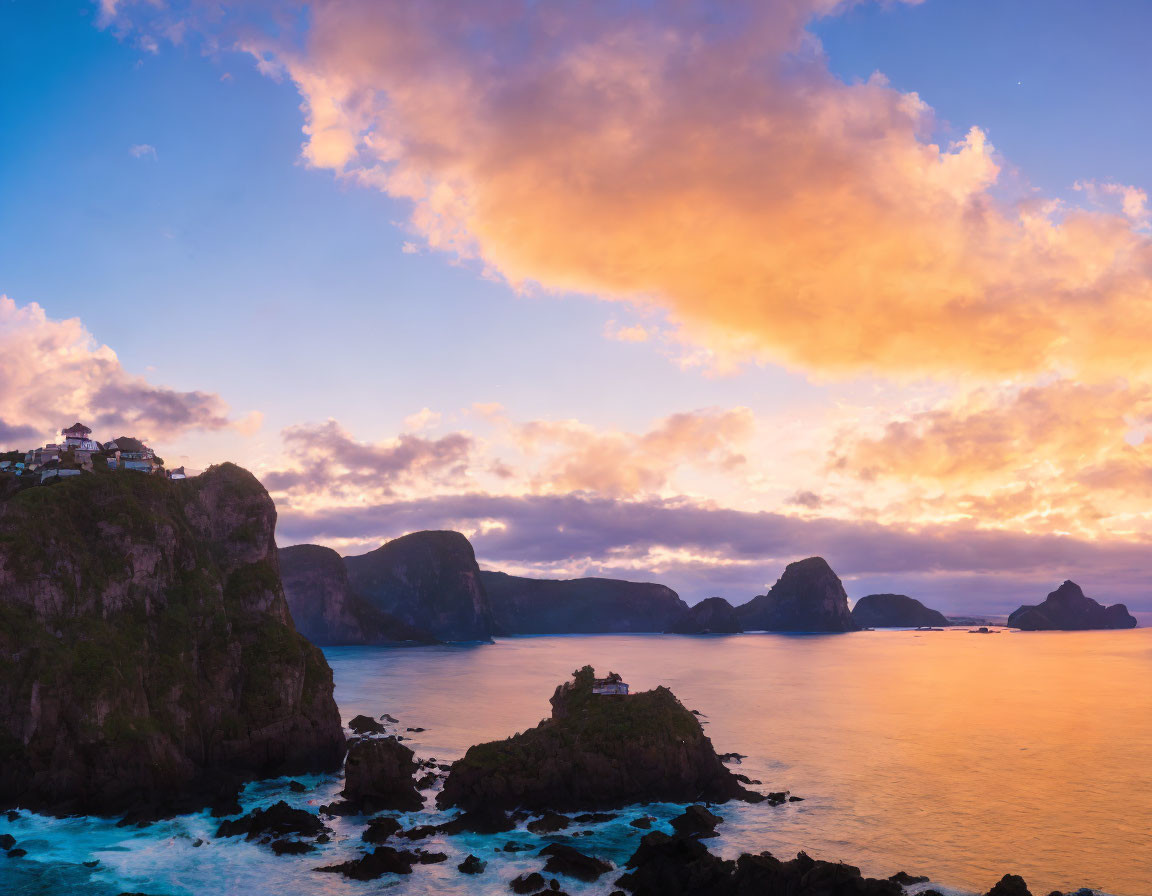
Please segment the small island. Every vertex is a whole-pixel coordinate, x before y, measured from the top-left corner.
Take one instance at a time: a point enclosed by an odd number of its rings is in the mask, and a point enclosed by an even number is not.
[[[1136,627],[1137,621],[1128,611],[1124,604],[1115,604],[1107,607],[1086,596],[1076,583],[1066,580],[1040,604],[1021,606],[1009,616],[1008,625],[1025,631],[1054,630],[1128,629]]]
[[[697,719],[665,686],[634,694],[622,694],[618,676],[598,680],[591,665],[575,672],[572,680],[559,686],[551,699],[552,716],[535,727],[505,740],[475,745],[453,766],[437,802],[441,808],[458,807],[470,811],[523,809],[561,811],[616,808],[636,803],[656,801],[678,802],[743,800],[757,802],[764,797],[743,787],[737,777],[726,768]],[[607,689],[602,682],[612,682],[617,686]]]

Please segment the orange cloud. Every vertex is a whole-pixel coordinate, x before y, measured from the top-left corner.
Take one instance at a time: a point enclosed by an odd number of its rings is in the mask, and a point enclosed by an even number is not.
[[[518,426],[514,434],[520,446],[529,456],[541,454],[545,457],[542,471],[534,477],[534,490],[551,493],[574,491],[591,492],[614,497],[632,497],[657,492],[682,468],[697,465],[730,470],[742,465],[746,460],[737,447],[751,435],[754,422],[751,412],[744,407],[728,410],[714,409],[675,414],[660,421],[649,431],[641,434],[596,430],[573,421],[557,422],[536,421]]]
[[[1048,370],[1053,364],[1095,375],[1148,371],[1152,322],[1152,244],[1130,218],[1144,207],[1137,192],[1124,194],[1122,213],[1064,207],[1032,197],[1001,199],[1000,161],[979,127],[948,145],[935,141],[933,113],[916,94],[895,90],[880,76],[848,85],[831,75],[807,23],[852,4],[825,0],[747,0],[725,4],[577,4],[438,0],[417,4],[376,0],[313,0],[307,32],[278,41],[245,33],[241,43],[261,61],[287,73],[304,97],[305,160],[412,202],[412,225],[430,246],[480,260],[511,281],[662,306],[690,337],[724,354],[749,353],[832,375],[866,369],[898,375],[960,371],[1000,374]],[[234,3],[251,16],[259,3]]]

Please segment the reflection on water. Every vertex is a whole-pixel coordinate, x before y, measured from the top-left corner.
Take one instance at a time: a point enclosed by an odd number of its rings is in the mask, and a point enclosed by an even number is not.
[[[1123,896],[1152,894],[1152,630],[1113,632],[970,635],[965,632],[869,632],[838,636],[745,635],[724,637],[584,636],[507,639],[490,646],[403,649],[339,648],[326,651],[334,670],[342,716],[393,714],[406,727],[425,727],[409,742],[423,758],[455,759],[471,744],[521,731],[548,715],[551,690],[584,662],[621,672],[636,691],[664,683],[700,712],[718,750],[748,754],[740,770],[772,789],[789,789],[806,800],[777,808],[727,804],[721,838],[708,843],[727,855],[766,849],[784,857],[802,848],[821,858],[847,860],[878,876],[902,869],[981,894],[1006,871],[1023,874],[1034,894],[1089,885]],[[276,857],[255,844],[210,838],[216,823],[201,812],[137,831],[94,819],[52,820],[26,816],[1,826],[28,847],[28,859],[0,859],[0,880],[19,894],[77,893],[110,896],[130,887],[180,896],[272,892],[284,896],[378,892],[383,882],[363,884],[309,870],[356,853],[362,820],[337,819],[334,841],[314,856]],[[422,845],[451,854],[445,865],[420,867],[390,893],[507,893],[507,880],[540,864],[532,855],[496,853],[509,836],[435,839]],[[341,784],[332,777],[307,779],[316,791],[291,795],[283,781],[253,785],[244,798],[246,808],[284,798],[300,806],[330,801]],[[628,814],[573,844],[622,864],[643,832],[627,826]],[[489,859],[489,870],[476,879],[459,874],[454,866],[470,851]],[[592,888],[564,881],[569,893],[607,893],[614,874]],[[678,810],[668,805],[649,812],[666,821]],[[79,862],[100,858],[95,871]]]
[[[411,725],[427,726],[426,744],[439,753],[457,755],[472,743],[531,727],[548,711],[553,686],[584,662],[621,672],[636,690],[668,684],[688,707],[703,711],[716,749],[747,754],[742,771],[776,789],[789,789],[807,799],[782,811],[759,806],[729,810],[719,845],[726,853],[767,849],[783,856],[802,848],[819,857],[844,859],[885,877],[900,868],[982,892],[1007,871],[1023,874],[1034,893],[1092,885],[1129,896],[1152,895],[1152,629],[1118,632],[969,634],[965,632],[873,632],[828,636],[753,635],[718,637],[573,636],[509,639],[494,647],[436,648],[387,653],[351,649],[329,650],[343,713],[390,711]]]

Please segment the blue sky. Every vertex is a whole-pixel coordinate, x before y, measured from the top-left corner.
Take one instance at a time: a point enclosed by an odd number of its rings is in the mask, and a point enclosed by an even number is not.
[[[691,136],[759,112],[754,96],[823,99],[869,123],[840,143],[823,145],[825,121],[793,110],[795,128],[847,167],[819,175],[851,189],[817,193],[846,257],[861,257],[860,272],[836,292],[798,254],[795,275],[764,284],[765,308],[739,294],[748,271],[791,231],[789,212],[760,212],[798,183],[750,183],[750,217],[732,183],[748,178],[738,146],[667,182],[671,210],[702,196],[696,236],[642,264],[622,246],[663,226],[662,215],[596,188],[617,172],[590,142],[587,168],[540,180],[541,206],[554,197],[589,214],[550,222],[541,247],[502,177],[539,171],[522,117],[516,90],[531,87],[550,99],[537,115],[555,129],[586,119],[589,135],[616,110],[572,106],[532,44],[532,19],[505,45],[483,2],[469,9],[508,56],[453,40],[432,3],[411,42],[426,41],[426,70],[392,67],[387,44],[366,50],[356,38],[387,22],[389,4],[349,4],[359,21],[336,18],[323,0],[312,2],[298,44],[268,44],[277,76],[260,73],[248,52],[204,48],[246,39],[197,18],[195,5],[125,3],[107,23],[92,2],[1,1],[0,26],[0,291],[20,308],[38,302],[51,323],[72,318],[118,356],[122,374],[227,410],[231,422],[146,430],[165,453],[197,465],[236,456],[263,475],[303,470],[317,460],[281,432],[331,419],[365,461],[341,479],[275,494],[293,536],[357,552],[391,535],[421,495],[441,502],[420,523],[466,528],[482,550],[487,526],[515,522],[451,504],[452,495],[616,500],[630,512],[649,503],[843,522],[895,532],[1003,530],[1014,538],[1057,536],[1130,548],[1152,538],[1152,521],[1140,506],[1150,452],[1141,448],[1152,376],[1119,330],[1140,336],[1148,227],[1137,194],[1151,188],[1152,61],[1142,46],[1152,22],[1147,3],[956,0],[858,5],[807,25],[823,46],[827,63],[803,55],[802,74],[755,74],[763,59],[725,71],[725,49],[699,60],[699,83],[731,87],[713,105],[693,106],[691,87],[670,63],[631,136],[667,143],[659,116],[683,103],[682,133]],[[897,255],[869,270],[887,214],[906,199],[909,222],[940,197],[936,162],[948,168],[957,223],[979,208],[1010,223],[958,262],[939,289],[988,263],[974,294],[927,309],[924,324],[893,291],[925,272]],[[789,556],[665,539],[630,550],[616,533],[598,548],[561,547],[520,570],[558,575],[597,571],[665,579],[695,596],[768,584]],[[436,183],[487,195],[486,218],[467,221],[473,252],[429,248],[436,234],[419,216],[430,200],[366,185],[380,157]],[[492,183],[477,179],[466,145],[418,120],[419,105],[387,111],[383,97],[435,92],[440,74],[462,71],[485,87],[460,108],[483,110],[467,125],[510,157],[484,160]],[[1068,281],[1052,281],[1050,309],[1043,293],[1004,307],[1049,266],[1011,241],[1021,196],[1106,209],[1071,231],[1053,211]],[[964,583],[993,572],[977,563],[876,570],[861,558],[876,546],[846,552],[842,571],[963,601]],[[661,12],[622,1],[571,27],[596,48],[602,71],[626,78],[631,57],[611,57],[613,28],[649,26]],[[1148,575],[1127,565],[1112,577],[1095,551],[1070,549],[1068,563],[1122,596],[1148,593]],[[336,133],[357,115],[355,155],[338,163],[315,161],[324,102],[338,106]],[[1099,235],[1101,257],[1135,258],[1130,269],[1093,280],[1074,252]],[[368,114],[330,86],[381,64]],[[899,96],[913,91],[932,109],[935,124],[913,138],[904,132]],[[962,351],[1018,327],[1019,358]],[[1068,320],[1069,333],[1038,345],[1036,365],[1021,359],[1046,318]],[[911,175],[872,138],[890,131],[893,150],[935,160]],[[809,156],[766,143],[763,170],[803,165]],[[1047,581],[1040,560],[1023,558],[1013,573],[1019,581]],[[616,234],[599,255],[566,257],[566,243],[596,245],[606,232]],[[890,174],[896,187],[874,206],[852,204]],[[49,426],[18,414],[0,391],[0,424]],[[732,255],[710,240],[721,227],[745,228]],[[899,248],[930,228],[936,212],[886,242]],[[765,22],[806,0],[749,6]],[[929,258],[948,250],[953,236],[906,247]],[[993,325],[976,324],[947,303],[994,311]],[[633,183],[647,184],[665,170],[634,159]],[[881,71],[892,91],[848,91]],[[330,519],[373,519],[359,538]],[[1078,427],[1108,434],[1073,451]],[[423,152],[439,139],[454,168]],[[382,135],[401,147],[398,157],[379,156]],[[965,144],[975,126],[996,149]],[[363,495],[346,490],[356,475],[373,481]],[[640,282],[644,307],[620,299]],[[539,284],[520,290],[508,283],[524,273]],[[1118,211],[1122,195],[1135,203],[1128,221]],[[670,12],[660,28],[690,27]],[[156,36],[178,21],[180,41]],[[428,407],[428,424],[407,420]],[[98,411],[76,400],[76,415]]]

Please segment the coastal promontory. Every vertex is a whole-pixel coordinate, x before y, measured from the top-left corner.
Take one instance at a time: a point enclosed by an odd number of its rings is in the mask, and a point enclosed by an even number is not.
[[[509,575],[503,572],[483,571],[480,575],[490,602],[498,632],[505,635],[536,634],[620,633],[627,632],[657,633],[666,631],[688,608],[675,592],[664,585],[593,577],[564,580],[539,579]]]
[[[129,471],[82,474],[50,486],[24,489],[0,502],[0,804],[60,813],[160,812],[202,805],[242,778],[339,768],[345,741],[333,695],[332,675],[322,653],[294,629],[281,584],[274,541],[276,512],[267,492],[248,471],[225,463],[191,479],[176,480]]]
[[[361,645],[392,646],[433,643],[437,640],[425,631],[410,625],[378,608],[352,589],[344,559],[335,551],[324,546],[305,544],[279,549],[279,561],[285,593],[296,628],[312,642],[319,645]]]
[[[812,557],[789,564],[780,578],[769,591],[736,608],[737,615],[745,631],[815,632],[841,632],[858,630],[859,626],[853,619],[849,609],[847,595],[840,579],[822,557]]]
[[[867,595],[858,599],[852,609],[852,617],[855,623],[862,628],[885,627],[943,627],[951,624],[943,614],[926,606],[918,600],[906,595],[886,593]]]
[[[344,558],[351,587],[379,610],[442,641],[489,641],[495,631],[491,610],[472,546],[463,534],[452,531],[420,531],[397,538],[366,554]]]
[[[1021,606],[1009,616],[1008,625],[1023,630],[1064,630],[1123,629],[1134,628],[1138,622],[1128,611],[1124,603],[1105,606],[1085,595],[1079,585],[1066,579],[1059,588],[1049,594],[1041,604]]]
[[[551,697],[552,715],[537,726],[504,740],[475,745],[452,767],[438,800],[439,806],[478,810],[506,809],[553,810],[605,809],[652,801],[683,802],[697,801],[758,800],[762,797],[745,789],[721,761],[696,717],[665,687],[634,694],[601,693],[592,667],[584,666]]]

